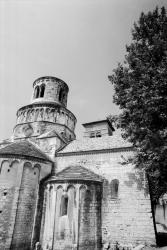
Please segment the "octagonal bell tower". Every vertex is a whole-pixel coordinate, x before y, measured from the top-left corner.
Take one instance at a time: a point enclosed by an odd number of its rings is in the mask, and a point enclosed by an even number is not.
[[[17,120],[15,128],[14,126],[13,136],[14,140],[30,139],[37,143],[41,145],[45,145],[45,152],[50,151],[51,143],[48,138],[52,138],[52,144],[53,144],[53,138],[60,138],[54,144],[56,144],[58,149],[65,145],[63,144],[68,144],[70,141],[75,139],[75,135],[74,131],[76,123],[76,119],[72,112],[67,109],[67,100],[69,89],[67,84],[62,80],[58,78],[50,76],[44,76],[46,77],[41,77],[34,81],[33,86],[33,91],[31,100],[31,104],[21,107],[17,112]]]
[[[41,77],[34,81],[33,86],[33,90],[32,103],[42,103],[46,102],[47,103],[52,102],[61,106],[66,107],[67,105],[67,98],[69,90],[68,85],[63,81],[57,78],[53,77]]]

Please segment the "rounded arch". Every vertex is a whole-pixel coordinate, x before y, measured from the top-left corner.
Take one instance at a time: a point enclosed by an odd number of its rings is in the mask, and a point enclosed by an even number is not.
[[[14,166],[13,165],[13,164],[18,163],[21,161],[18,159],[14,159],[14,161],[13,159],[11,163],[10,161],[10,167]]]
[[[79,190],[85,190],[86,192],[87,189],[87,185],[83,184],[79,187]]]
[[[32,168],[32,163],[28,162],[25,162],[24,165],[24,167],[31,168]]]
[[[40,172],[41,167],[40,164],[36,163],[33,165],[33,168],[37,168]]]
[[[39,164],[34,164],[32,167],[34,175],[40,176],[39,175],[41,167]]]
[[[9,161],[8,160],[4,160],[1,162],[0,171],[0,175],[1,173],[4,169],[6,167],[10,167]]]
[[[28,109],[27,112],[26,117],[26,121],[29,119],[31,111],[31,109]]]
[[[34,121],[36,121],[38,117],[39,113],[39,109],[35,109]]]
[[[57,191],[61,189],[63,190],[63,186],[62,185],[58,185],[56,189]]]
[[[67,192],[68,192],[70,188],[76,189],[74,188],[76,187],[72,184],[69,184],[67,187]]]

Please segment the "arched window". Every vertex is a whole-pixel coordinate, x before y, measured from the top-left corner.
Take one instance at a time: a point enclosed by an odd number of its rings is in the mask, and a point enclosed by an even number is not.
[[[38,98],[39,96],[39,89],[40,91],[39,86],[36,86],[35,89],[34,94],[34,98]]]
[[[110,184],[111,196],[111,198],[118,198],[119,183],[119,180],[117,179],[113,179]]]
[[[61,89],[59,93],[59,102],[62,102],[63,98],[63,89]]]
[[[44,83],[43,85],[42,83],[40,90],[40,97],[44,97],[45,87]]]
[[[68,196],[67,195],[63,195],[61,199],[61,208],[60,215],[62,216],[67,215],[68,207]]]

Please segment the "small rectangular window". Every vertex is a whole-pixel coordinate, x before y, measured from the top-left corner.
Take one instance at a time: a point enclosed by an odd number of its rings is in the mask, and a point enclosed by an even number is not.
[[[95,133],[93,132],[90,133],[90,138],[94,138],[95,137]]]

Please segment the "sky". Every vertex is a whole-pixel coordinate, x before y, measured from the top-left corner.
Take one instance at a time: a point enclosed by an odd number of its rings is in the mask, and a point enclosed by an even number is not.
[[[70,90],[68,97],[68,109],[73,112],[77,119],[76,134],[78,138],[82,137],[83,130],[81,124],[97,120],[104,119],[110,114],[117,114],[119,111],[118,107],[113,103],[113,98],[114,90],[108,79],[108,75],[111,75],[113,70],[117,66],[118,62],[123,62],[126,51],[125,46],[131,42],[131,30],[135,21],[137,21],[142,11],[146,13],[150,10],[153,10],[156,6],[160,7],[165,6],[167,9],[167,0],[14,0],[0,0],[0,119],[0,140],[8,138],[12,135],[13,128],[16,122],[16,113],[17,109],[30,103],[32,92],[32,84],[36,78],[48,75],[57,77],[65,81],[68,85]]]

